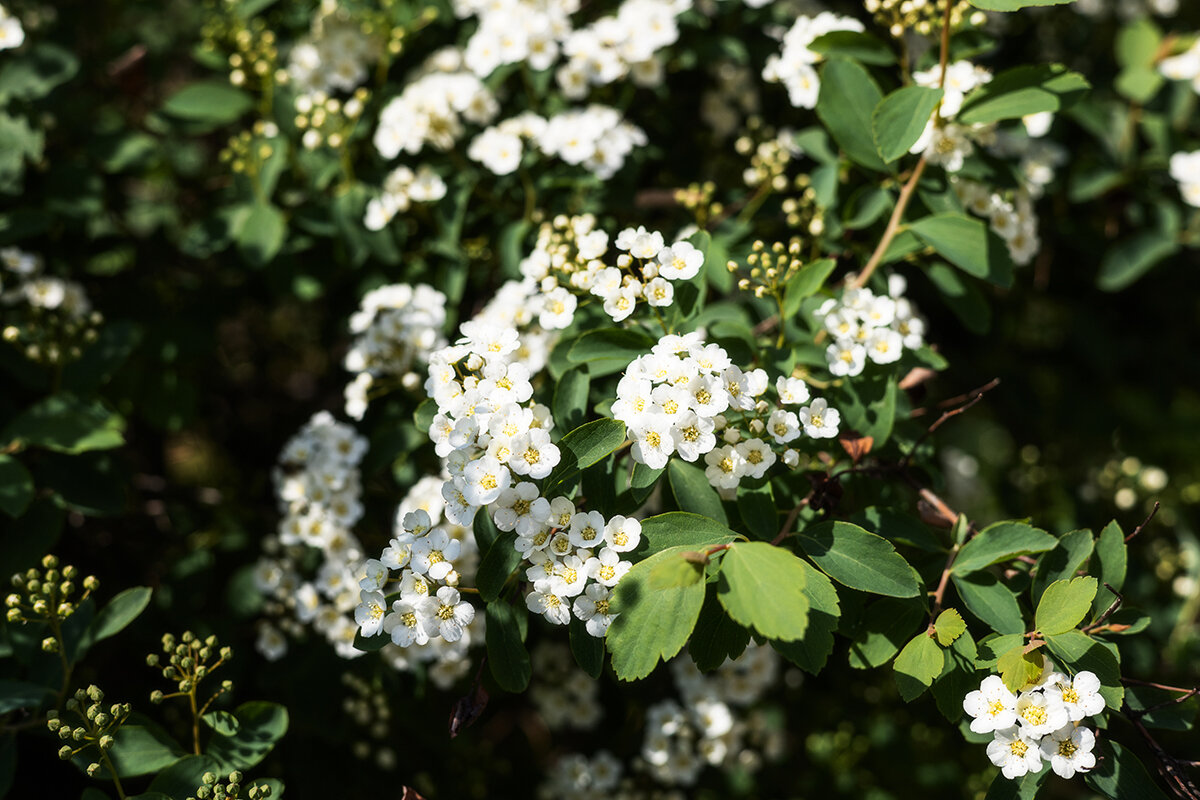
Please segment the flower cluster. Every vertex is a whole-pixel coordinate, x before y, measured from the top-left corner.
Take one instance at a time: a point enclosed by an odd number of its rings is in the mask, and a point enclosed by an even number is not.
[[[590,87],[610,84],[629,76],[635,84],[642,86],[657,86],[662,82],[663,66],[656,53],[677,41],[679,33],[676,17],[691,8],[692,0],[624,0],[616,14],[599,18],[586,27],[571,32],[563,41],[562,50],[569,60],[556,72],[556,81],[566,97],[576,99],[585,97]]]
[[[1042,246],[1038,234],[1038,219],[1033,203],[1033,199],[1028,191],[1019,190],[1010,199],[982,184],[964,179],[956,179],[952,184],[956,195],[966,210],[989,221],[990,227],[1005,243],[1014,262],[1022,265],[1030,263]]]
[[[364,226],[369,230],[376,231],[381,230],[398,214],[407,211],[413,202],[422,203],[436,202],[445,197],[447,190],[446,184],[439,175],[427,166],[422,165],[416,172],[406,166],[397,167],[385,179],[379,196],[371,199],[367,205],[364,218]]]
[[[1181,195],[1186,203],[1194,207],[1200,207],[1200,149],[1189,153],[1181,152],[1173,154],[1170,159],[1169,166],[1170,176],[1179,183]]]
[[[383,44],[379,36],[365,33],[362,24],[339,14],[314,14],[310,35],[296,43],[289,53],[287,71],[288,81],[301,95],[330,94],[336,91],[352,92],[366,81],[370,67],[382,56]]]
[[[548,2],[536,2],[532,0],[507,0],[503,2],[487,2],[483,0],[455,0],[453,4],[456,15],[461,18],[473,15],[478,17],[479,25],[465,48],[464,59],[468,68],[481,78],[486,78],[500,66],[525,61],[535,71],[547,70],[559,56],[561,39],[571,31],[570,15],[579,9],[579,0],[552,0]]]
[[[442,293],[426,285],[393,284],[372,290],[363,297],[359,310],[350,318],[350,329],[357,337],[344,358],[344,367],[357,376],[345,389],[346,415],[361,420],[368,403],[368,392],[383,380],[397,380],[405,389],[415,389],[422,383],[413,368],[428,362],[433,351],[445,346],[446,342],[440,333],[446,318],[446,298]]]
[[[283,516],[277,537],[271,537],[264,543],[268,554],[259,560],[254,575],[257,590],[274,600],[273,609],[281,627],[297,637],[307,623],[333,643],[343,658],[360,655],[353,647],[355,627],[346,615],[358,604],[357,582],[363,559],[361,545],[351,529],[362,516],[361,483],[358,465],[367,449],[367,441],[346,424],[338,422],[327,412],[319,412],[284,447],[274,476],[277,499]],[[287,642],[279,629],[265,622],[259,631],[258,648],[267,659],[275,660],[286,654]],[[300,565],[311,548],[321,552],[321,562],[314,581],[303,580]]]
[[[107,753],[115,743],[115,734],[131,713],[131,707],[128,703],[103,706],[104,694],[97,685],[90,685],[87,690],[79,689],[66,701],[65,710],[79,719],[73,729],[58,711],[51,711],[48,715],[46,724],[49,731],[65,743],[58,751],[59,758],[65,761],[75,758],[93,746],[97,748],[96,760],[89,763],[84,770],[90,776],[95,776],[103,766],[112,766]]]
[[[835,15],[831,12],[821,12],[814,17],[800,16],[783,37],[783,47],[779,54],[769,56],[763,72],[765,81],[781,83],[786,87],[792,105],[799,108],[813,109],[816,105],[820,89],[819,79],[814,65],[823,59],[823,55],[810,49],[813,42],[818,38],[834,31],[849,31],[862,32],[864,28],[861,22],[853,18]]]
[[[1189,81],[1195,93],[1200,94],[1200,40],[1197,40],[1185,51],[1174,56],[1164,58],[1158,65],[1159,72],[1168,79],[1180,81]]]
[[[565,729],[588,730],[595,728],[604,716],[599,697],[600,684],[577,666],[569,648],[564,644],[544,642],[531,651],[533,681],[530,688],[530,697],[540,717],[551,730],[560,731]]]
[[[3,339],[21,348],[29,360],[57,364],[80,357],[84,346],[95,341],[103,318],[99,312],[93,311],[84,289],[79,283],[43,273],[44,263],[40,257],[13,247],[0,249],[0,309],[12,309],[3,315]]]
[[[924,345],[925,323],[903,294],[907,286],[904,277],[895,274],[889,277],[889,295],[877,295],[869,288],[847,288],[840,298],[830,298],[816,310],[816,320],[833,339],[826,349],[826,358],[830,372],[836,376],[853,377],[862,373],[868,360],[877,364],[890,364],[900,359],[905,349],[914,350]]]
[[[546,155],[559,157],[568,164],[582,166],[601,179],[609,179],[624,165],[626,156],[635,148],[646,144],[648,138],[641,129],[623,120],[618,110],[605,106],[593,104],[581,109],[568,110],[548,119],[529,112],[513,117],[485,130],[473,140],[466,154],[496,175],[512,174],[520,164],[526,140]]]
[[[940,166],[950,173],[961,171],[965,161],[974,151],[974,142],[986,144],[992,140],[995,125],[962,125],[953,121],[961,109],[965,96],[974,89],[991,81],[991,72],[964,60],[946,65],[944,82],[941,65],[936,65],[928,70],[914,73],[913,78],[916,85],[933,88],[941,86],[945,93],[937,113],[929,120],[923,133],[910,149],[911,154],[924,154],[929,163]]]
[[[23,44],[25,37],[25,32],[19,19],[11,14],[5,7],[0,6],[0,50],[13,49]]]
[[[450,150],[462,135],[464,121],[480,125],[487,125],[498,113],[498,104],[493,94],[474,74],[463,69],[461,54],[452,48],[433,54],[417,77],[406,84],[402,93],[387,103],[380,113],[379,124],[374,136],[375,147],[385,159],[394,159],[401,151],[416,155],[427,144],[439,150]]]
[[[6,619],[9,623],[48,623],[53,635],[45,637],[41,643],[42,651],[59,652],[63,646],[61,623],[73,614],[90,594],[98,589],[100,582],[93,576],[81,576],[78,569],[72,565],[60,566],[57,556],[47,555],[41,560],[42,569],[31,568],[25,572],[12,575],[11,583],[15,591],[5,597]],[[76,598],[75,594],[81,587],[83,592]]]
[[[973,718],[969,728],[976,733],[994,733],[994,738],[987,748],[987,754],[992,763],[999,767],[1006,778],[1015,779],[1041,770],[1045,761],[1049,762],[1054,772],[1064,778],[1070,778],[1077,772],[1087,772],[1097,763],[1092,752],[1095,741],[1094,732],[1079,725],[1084,718],[1099,714],[1105,709],[1105,700],[1100,694],[1100,681],[1094,673],[1082,670],[1072,678],[1047,669],[1038,684],[1017,694],[1010,691],[998,675],[990,675],[983,680],[979,689],[967,694],[963,702],[964,711]]]

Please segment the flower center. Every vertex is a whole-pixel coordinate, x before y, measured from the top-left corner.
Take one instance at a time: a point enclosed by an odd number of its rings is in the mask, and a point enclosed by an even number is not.
[[[536,449],[530,446],[523,455],[524,460],[529,464],[537,464],[540,460],[540,452]]]
[[[1028,750],[1028,746],[1024,741],[1017,739],[1010,744],[1010,749],[1012,754],[1018,757],[1024,757]]]
[[[1078,749],[1077,747],[1070,738],[1059,741],[1058,751],[1058,755],[1062,756],[1066,758],[1070,758],[1075,754]]]
[[[1025,708],[1022,713],[1023,718],[1031,724],[1035,726],[1041,725],[1045,723],[1047,715],[1044,709],[1038,706],[1030,705]]]

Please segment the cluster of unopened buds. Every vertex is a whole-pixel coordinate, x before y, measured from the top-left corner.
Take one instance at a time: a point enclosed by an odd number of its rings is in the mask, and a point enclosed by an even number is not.
[[[80,582],[78,569],[68,564],[60,569],[58,559],[53,555],[46,555],[42,561],[42,569],[31,568],[24,573],[13,574],[11,581],[15,591],[6,597],[6,620],[11,623],[48,623],[56,632],[61,622],[71,616],[88,596],[100,586],[95,576],[86,576]],[[48,652],[56,652],[61,644],[57,634],[43,639],[42,649]],[[82,587],[83,591],[77,598],[75,593]]]
[[[1014,779],[1039,772],[1048,761],[1054,772],[1065,779],[1079,772],[1087,772],[1097,764],[1094,753],[1095,736],[1092,730],[1081,726],[1082,719],[1102,713],[1106,704],[1100,693],[1100,681],[1094,673],[1084,670],[1071,677],[1046,669],[1043,677],[1038,683],[1017,693],[1011,691],[999,675],[990,675],[983,680],[979,689],[967,694],[963,702],[964,711],[973,718],[969,728],[976,733],[994,733],[994,740],[986,747],[989,760],[1000,768],[1005,778]]]
[[[211,772],[204,773],[202,777],[202,783],[193,797],[189,797],[188,800],[236,800],[243,797],[253,800],[263,800],[271,795],[271,787],[266,784],[251,785],[243,796],[242,791],[243,774],[239,771],[233,771],[224,779]]]
[[[65,704],[66,710],[78,716],[82,723],[73,727],[65,723],[56,711],[52,711],[47,720],[47,728],[64,743],[57,753],[62,760],[69,760],[92,745],[98,747],[101,761],[107,761],[106,753],[114,744],[114,734],[131,712],[130,704],[113,704],[106,709],[103,705],[104,694],[96,685],[90,685],[87,690],[78,690]],[[86,767],[87,774],[94,777],[101,767],[100,761],[94,761]]]
[[[167,658],[167,664],[163,665],[161,656],[151,653],[147,658],[147,665],[156,669],[161,668],[163,677],[177,685],[178,692],[167,694],[157,690],[151,694],[151,701],[157,704],[171,697],[194,695],[200,683],[219,667],[233,658],[232,649],[228,647],[220,647],[216,636],[210,636],[202,640],[189,631],[182,634],[178,642],[173,634],[164,634],[162,638],[162,652]],[[224,680],[219,688],[200,710],[200,715],[220,695],[232,689],[232,681]]]

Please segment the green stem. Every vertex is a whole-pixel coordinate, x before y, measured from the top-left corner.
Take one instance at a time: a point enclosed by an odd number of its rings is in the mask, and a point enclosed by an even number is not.
[[[100,748],[100,756],[104,764],[110,775],[115,787],[120,800],[125,800],[127,796],[120,781],[113,764],[104,750]]]

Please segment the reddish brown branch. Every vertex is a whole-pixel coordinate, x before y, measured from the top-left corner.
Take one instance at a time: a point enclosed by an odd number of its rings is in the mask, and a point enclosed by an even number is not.
[[[1128,536],[1123,540],[1127,543],[1136,537],[1147,526],[1157,513],[1160,507],[1160,503],[1156,501],[1152,510],[1145,520]]]

